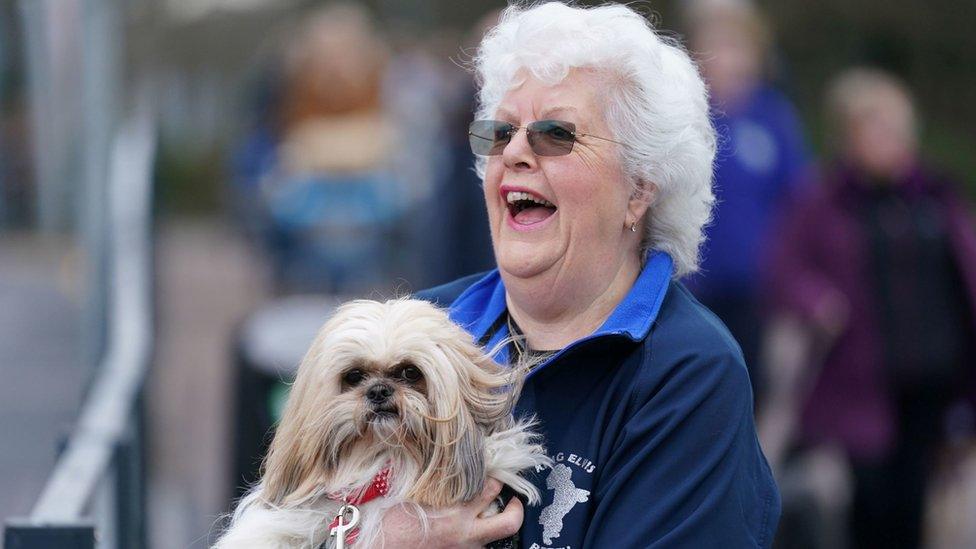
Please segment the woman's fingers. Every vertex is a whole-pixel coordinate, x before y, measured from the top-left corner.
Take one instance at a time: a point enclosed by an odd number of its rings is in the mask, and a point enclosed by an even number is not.
[[[502,512],[486,518],[479,517],[480,513],[489,506],[502,490],[503,484],[495,479],[488,478],[482,493],[475,499],[463,505],[433,513],[430,517],[430,531],[424,532],[416,516],[405,506],[398,506],[387,513],[382,524],[387,546],[401,547],[416,546],[444,548],[479,548],[493,541],[506,538],[518,532],[523,521],[524,511],[522,504],[517,498],[513,498]]]
[[[482,510],[498,496],[502,490],[503,484],[496,479],[490,477],[487,478],[482,492],[477,500],[479,513]]]
[[[519,531],[524,517],[524,511],[521,501],[514,496],[502,512],[491,517],[476,519],[472,533],[476,541],[485,544],[514,535]]]

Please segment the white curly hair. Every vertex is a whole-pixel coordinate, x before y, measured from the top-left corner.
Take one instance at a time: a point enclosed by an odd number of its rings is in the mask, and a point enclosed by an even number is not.
[[[526,73],[551,86],[560,83],[574,69],[601,71],[606,83],[604,113],[614,139],[629,144],[621,149],[623,169],[636,193],[646,191],[648,182],[655,186],[654,201],[645,216],[645,230],[639,252],[642,260],[650,249],[667,252],[675,262],[675,278],[698,270],[699,250],[714,202],[712,183],[716,138],[709,116],[708,92],[695,64],[677,40],[659,35],[643,16],[627,6],[611,4],[588,8],[552,2],[513,4],[503,11],[497,25],[486,33],[473,62],[479,89],[476,119],[492,119],[505,93],[522,84]],[[483,181],[487,159],[479,156],[475,168]]]

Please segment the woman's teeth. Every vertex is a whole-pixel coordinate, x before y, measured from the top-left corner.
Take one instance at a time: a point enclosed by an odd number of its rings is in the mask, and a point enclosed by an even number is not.
[[[554,204],[546,200],[525,192],[513,192],[508,193],[506,197],[507,202],[509,205],[513,205],[517,202],[522,201],[530,201],[545,207],[555,208]]]

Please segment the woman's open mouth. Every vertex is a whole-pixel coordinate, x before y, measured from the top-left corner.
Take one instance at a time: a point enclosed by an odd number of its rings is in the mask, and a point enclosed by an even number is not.
[[[512,191],[507,193],[506,199],[510,215],[515,224],[524,226],[536,224],[545,220],[554,214],[557,210],[556,206],[547,200],[526,192]]]

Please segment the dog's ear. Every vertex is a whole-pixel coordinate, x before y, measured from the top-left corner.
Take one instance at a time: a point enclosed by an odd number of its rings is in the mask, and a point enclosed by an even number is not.
[[[445,507],[471,500],[482,491],[485,480],[484,434],[467,411],[462,409],[451,421],[434,423],[430,433],[430,440],[424,442],[427,446],[424,452],[425,459],[417,479],[407,496],[408,499],[433,507]]]
[[[501,425],[508,425],[510,422],[513,404],[518,398],[522,383],[522,377],[518,370],[502,367],[475,345],[465,345],[461,349],[465,365],[462,369],[466,382],[460,388],[462,396],[475,421],[489,432]]]
[[[457,374],[454,382],[431,385],[435,397],[432,401],[434,417],[451,419],[430,422],[428,430],[430,435],[417,481],[408,497],[422,503],[435,507],[448,506],[471,500],[482,492],[485,480],[485,435],[511,423],[512,377],[474,344],[468,341],[463,333],[441,342],[441,350]]]
[[[348,419],[348,411],[334,404],[339,391],[338,384],[334,383],[329,353],[324,342],[327,335],[333,331],[337,316],[323,326],[301,363],[265,461],[261,484],[264,499],[276,505],[297,503],[317,493],[333,473],[343,442],[355,427]],[[341,432],[323,431],[323,427],[334,427]]]
[[[296,382],[292,390],[281,421],[278,425],[265,462],[262,483],[262,491],[265,499],[273,504],[280,505],[299,500],[310,494],[319,481],[315,476],[322,472],[317,470],[317,454],[321,452],[315,438],[303,432],[303,426],[309,424],[311,418],[305,417],[313,408],[307,384]]]

